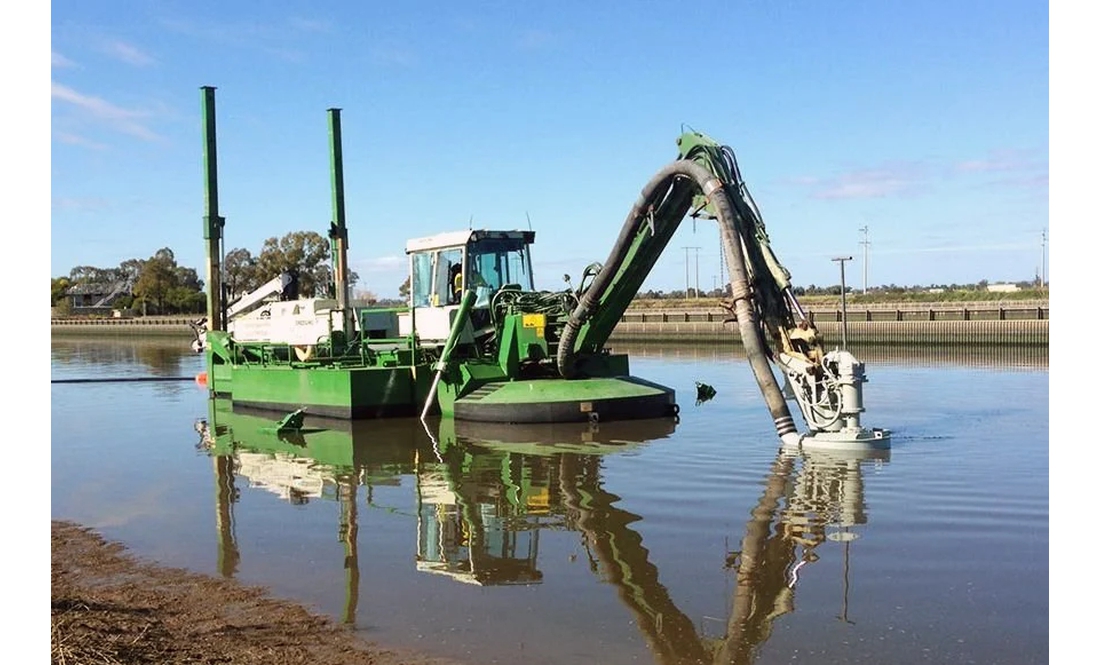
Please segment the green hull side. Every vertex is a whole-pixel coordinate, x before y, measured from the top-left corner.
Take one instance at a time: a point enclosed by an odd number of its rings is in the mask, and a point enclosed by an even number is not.
[[[634,377],[623,376],[566,380],[549,378],[512,381],[490,382],[452,401],[453,417],[460,420],[508,423],[552,423],[647,419],[674,416],[678,411],[675,401],[675,393],[672,389]]]
[[[220,363],[212,365],[208,363],[209,370],[207,378],[209,389],[214,393],[218,395],[230,395],[232,392],[232,366]]]
[[[231,383],[233,403],[247,407],[266,410],[289,411],[304,407],[309,414],[336,418],[359,419],[416,414],[424,403],[431,382],[430,369],[426,363],[415,367],[296,367],[284,365],[255,366],[240,365],[233,367]]]
[[[492,390],[476,400],[482,403],[504,404],[508,403],[593,401],[670,393],[670,389],[635,377],[601,377],[582,379],[537,379],[503,382],[492,384]],[[458,400],[461,402],[472,397],[468,396]]]

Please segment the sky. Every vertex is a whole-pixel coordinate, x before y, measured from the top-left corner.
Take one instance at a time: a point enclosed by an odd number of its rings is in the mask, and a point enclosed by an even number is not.
[[[517,2],[433,3],[268,1],[259,3],[56,0],[49,18],[51,58],[51,276],[63,276],[78,264],[105,268],[170,247],[181,265],[204,269],[201,86],[216,86],[219,186],[225,250],[244,248],[258,255],[265,239],[304,229],[326,234],[332,215],[326,109],[341,108],[350,267],[360,275],[358,289],[394,297],[406,273],[405,240],[461,228],[533,228],[536,286],[563,289],[562,275],[605,260],[638,193],[654,173],[677,156],[675,139],[689,127],[733,148],[777,254],[797,286],[839,284],[838,256],[847,256],[846,281],[853,286],[945,284],[1049,279],[1048,150],[1048,8],[1042,2],[635,2]],[[696,285],[711,290],[724,275],[714,223],[684,221],[643,287],[668,291]]]

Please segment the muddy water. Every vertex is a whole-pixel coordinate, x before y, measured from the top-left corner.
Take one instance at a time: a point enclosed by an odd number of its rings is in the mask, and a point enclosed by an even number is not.
[[[865,454],[779,450],[750,369],[731,349],[707,347],[632,347],[632,372],[678,390],[681,420],[571,428],[508,428],[402,420],[354,424],[306,420],[320,431],[280,438],[269,418],[234,412],[190,380],[53,385],[52,390],[52,515],[94,527],[146,559],[257,584],[350,623],[370,639],[481,663],[706,663],[849,662],[1040,663],[1048,661],[1048,370],[1045,352],[971,353],[952,356],[868,349],[865,424],[894,430],[892,449]],[[184,341],[58,340],[52,350],[53,378],[191,377],[203,369]],[[716,397],[697,405],[695,381],[715,386]]]

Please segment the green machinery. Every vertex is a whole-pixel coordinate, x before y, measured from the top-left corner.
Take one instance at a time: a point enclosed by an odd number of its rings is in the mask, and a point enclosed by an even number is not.
[[[685,217],[713,219],[719,227],[733,297],[727,305],[780,438],[789,445],[810,436],[837,442],[886,441],[889,433],[861,427],[863,366],[844,350],[825,353],[820,336],[792,294],[790,276],[773,254],[761,217],[741,178],[732,150],[695,131],[678,138],[679,155],[648,182],[630,211],[606,261],[588,265],[577,284],[558,291],[536,290],[530,257],[533,231],[467,229],[408,241],[410,296],[407,306],[387,309],[356,307],[349,297],[339,109],[329,109],[333,196],[334,298],[290,298],[280,281],[266,298],[251,298],[251,311],[229,316],[237,303],[222,303],[219,276],[223,220],[217,202],[214,88],[203,87],[207,206],[204,227],[208,258],[209,310],[195,346],[207,352],[209,389],[216,395],[231,396],[235,404],[286,412],[304,407],[311,414],[352,419],[433,413],[468,421],[514,423],[609,421],[675,416],[678,412],[674,390],[630,375],[628,356],[610,352],[606,345],[613,330]],[[811,433],[801,436],[771,367],[779,367]]]

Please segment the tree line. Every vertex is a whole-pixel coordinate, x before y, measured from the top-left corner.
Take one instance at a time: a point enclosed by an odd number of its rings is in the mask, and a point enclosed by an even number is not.
[[[150,314],[176,314],[199,313],[205,311],[206,299],[203,282],[194,268],[179,265],[172,250],[165,246],[146,259],[127,259],[115,267],[106,268],[84,265],[72,268],[68,276],[51,277],[51,305],[65,313],[72,309],[72,297],[78,285],[109,287],[121,283],[130,285],[130,289],[111,304],[114,309],[132,309]],[[334,297],[334,276],[330,261],[332,253],[330,241],[316,232],[299,231],[288,233],[281,238],[269,237],[256,257],[246,248],[235,248],[226,253],[222,261],[223,286],[227,303],[253,290],[285,272],[296,272],[300,297]],[[347,278],[352,286],[358,281],[358,275],[350,270]]]

